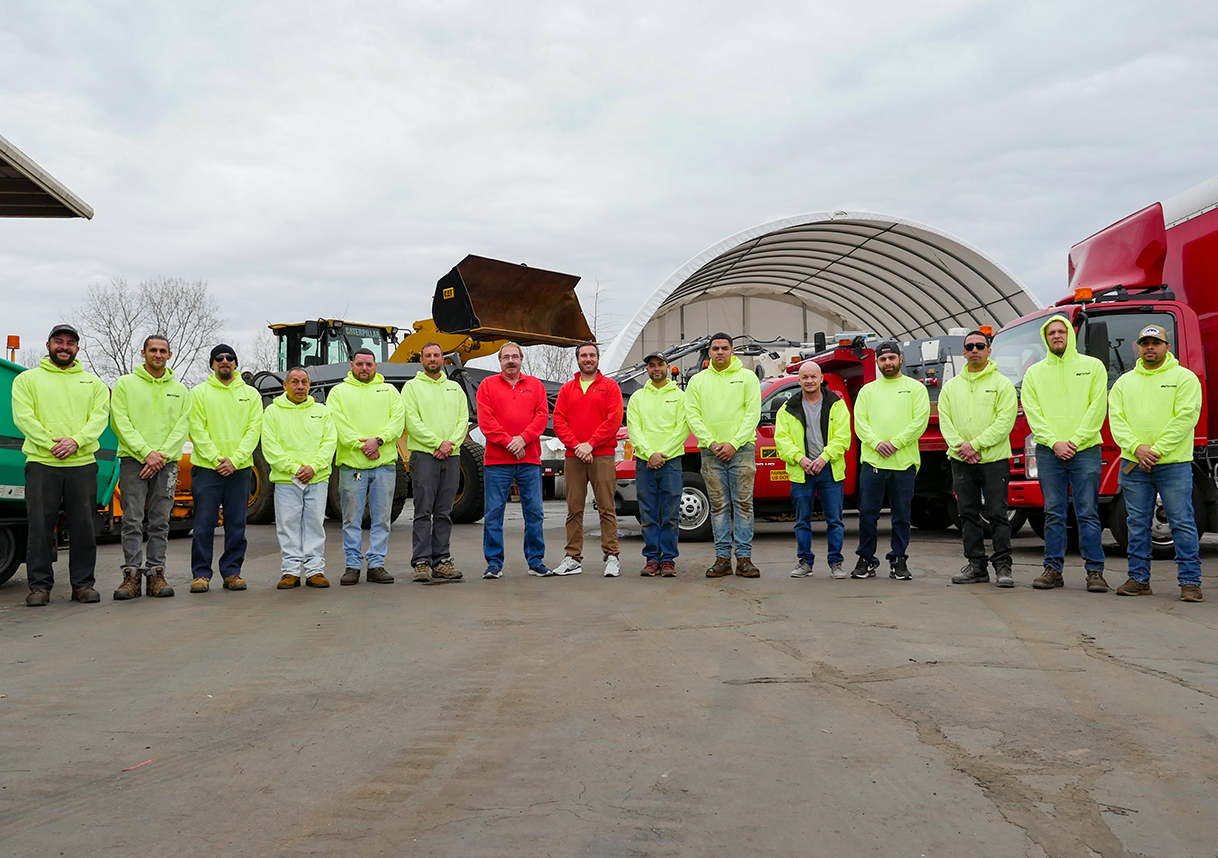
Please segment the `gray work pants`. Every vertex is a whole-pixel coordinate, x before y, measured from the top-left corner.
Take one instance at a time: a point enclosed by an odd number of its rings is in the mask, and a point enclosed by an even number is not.
[[[147,570],[165,565],[170,520],[176,488],[178,467],[176,463],[168,463],[149,479],[140,478],[143,463],[133,458],[120,456],[120,482],[122,517],[121,539],[124,557],[124,567]],[[145,519],[147,523],[147,548],[143,551],[142,536]]]
[[[455,449],[447,459],[438,460],[429,454],[415,451],[410,453],[409,462],[414,508],[412,566],[422,562],[433,564],[450,557],[450,543],[452,524],[450,517],[459,483],[460,473],[459,449]]]

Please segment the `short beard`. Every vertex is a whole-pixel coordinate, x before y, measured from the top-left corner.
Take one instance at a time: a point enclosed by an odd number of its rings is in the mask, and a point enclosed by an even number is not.
[[[76,359],[74,355],[65,362],[60,359],[54,352],[48,354],[49,357],[56,366],[63,367],[68,367],[72,365]]]

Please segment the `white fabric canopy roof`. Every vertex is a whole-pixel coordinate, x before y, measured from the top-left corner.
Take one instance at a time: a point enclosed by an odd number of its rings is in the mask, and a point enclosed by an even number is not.
[[[687,262],[654,291],[608,347],[602,362],[608,372],[620,367],[646,323],[664,308],[675,307],[709,296],[789,295],[810,307],[818,307],[885,336],[904,339],[942,335],[951,327],[975,328],[983,323],[998,327],[1041,307],[1037,300],[1010,271],[978,249],[938,229],[888,215],[840,211],[802,215],[758,225],[719,242]]]

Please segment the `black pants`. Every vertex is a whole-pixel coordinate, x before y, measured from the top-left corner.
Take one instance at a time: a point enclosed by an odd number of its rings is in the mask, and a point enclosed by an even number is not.
[[[28,521],[27,576],[30,590],[51,590],[54,582],[52,559],[55,551],[55,530],[61,506],[65,513],[69,537],[69,576],[73,588],[94,587],[95,581],[96,549],[94,527],[98,488],[98,464],[63,467],[28,462],[25,466],[25,494]]]
[[[460,478],[460,456],[456,447],[450,457],[439,461],[429,454],[416,451],[410,453],[409,462],[414,505],[412,565],[422,562],[433,564],[450,557],[451,515]]]
[[[965,558],[985,564],[987,558],[994,567],[1011,565],[1011,537],[1007,501],[1007,490],[1010,471],[1008,461],[1004,460],[981,464],[968,464],[955,460],[951,461],[954,489],[957,496]],[[988,558],[985,551],[983,519],[991,528],[993,552]]]

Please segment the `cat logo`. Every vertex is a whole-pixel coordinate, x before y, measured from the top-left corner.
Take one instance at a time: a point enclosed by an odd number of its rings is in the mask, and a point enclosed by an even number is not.
[[[444,287],[442,294],[442,298],[446,300],[454,297],[455,292],[453,287]]]
[[[759,458],[762,459],[778,459],[776,447],[761,447]]]

